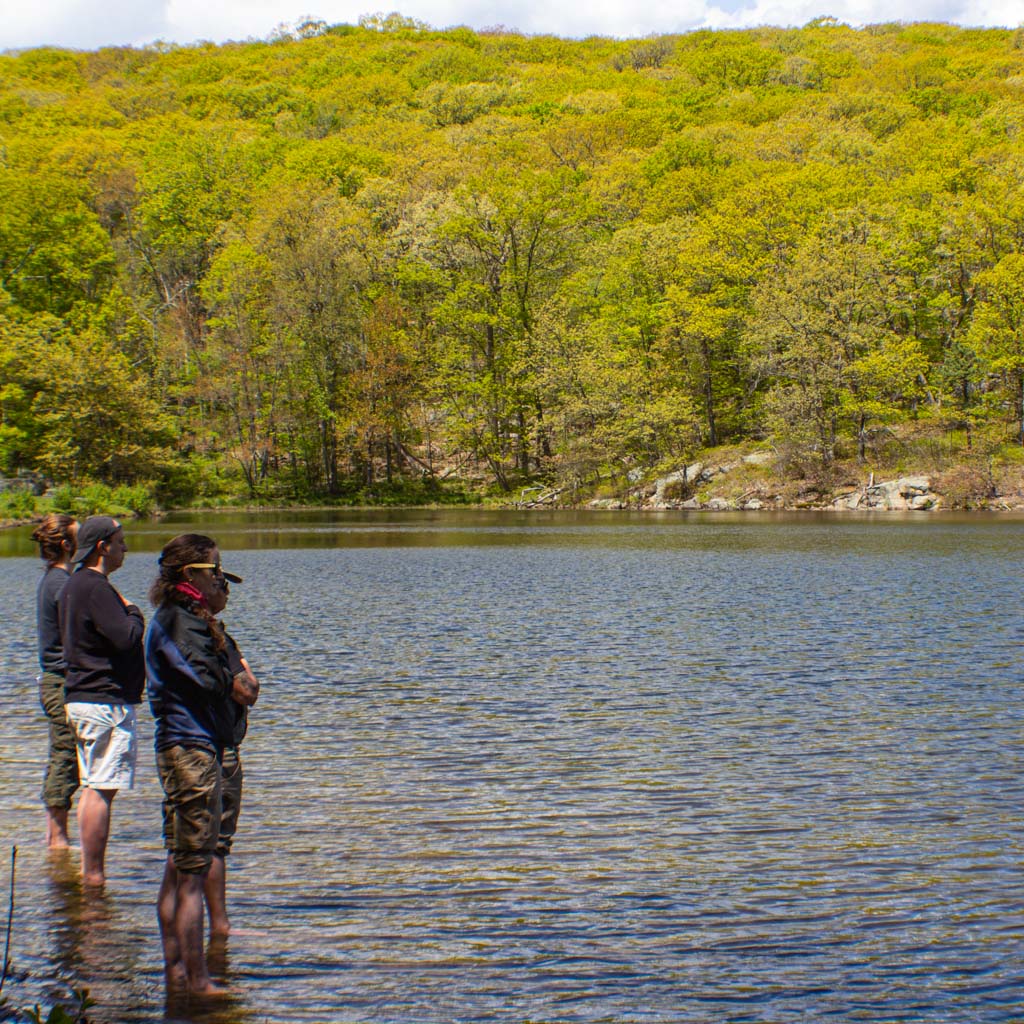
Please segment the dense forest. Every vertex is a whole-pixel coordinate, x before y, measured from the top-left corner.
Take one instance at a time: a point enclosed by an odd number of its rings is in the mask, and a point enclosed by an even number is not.
[[[439,30],[393,14],[362,19],[358,26],[307,22],[259,42],[71,51],[44,48],[0,55],[0,472],[63,484],[134,485],[164,504],[244,498],[267,501],[441,496],[447,488],[509,496],[539,482],[573,497],[609,492],[728,446],[771,449],[779,474],[828,484],[844,472],[919,465],[968,475],[1024,458],[1024,30],[968,30],[940,24],[886,24],[855,30],[826,17],[797,30],[706,31],[630,40],[528,36],[504,28]]]

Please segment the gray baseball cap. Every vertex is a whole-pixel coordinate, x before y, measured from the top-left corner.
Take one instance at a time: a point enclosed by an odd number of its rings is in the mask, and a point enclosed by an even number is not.
[[[121,522],[109,516],[91,516],[81,523],[77,535],[76,542],[77,546],[73,558],[73,563],[79,563],[89,556],[95,549],[98,544],[111,538],[121,527]]]

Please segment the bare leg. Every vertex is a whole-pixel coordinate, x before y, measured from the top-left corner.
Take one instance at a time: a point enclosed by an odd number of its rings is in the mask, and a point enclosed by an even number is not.
[[[82,854],[82,870],[83,880],[86,884],[101,885],[105,882],[105,855],[109,834],[112,801],[116,795],[117,790],[100,790],[85,788],[80,796],[78,808],[78,820]]]
[[[177,873],[175,932],[187,974],[189,989],[198,994],[214,995],[225,991],[222,987],[214,984],[210,978],[205,956],[203,933],[204,917],[203,894],[207,871],[197,874]]]
[[[175,928],[178,876],[173,864],[173,858],[169,855],[166,862],[157,902],[157,912],[165,963],[165,978],[168,989],[184,987],[187,981],[185,968]]]
[[[68,809],[61,807],[47,807],[47,828],[46,837],[48,849],[67,849],[70,845],[67,829],[68,825]]]
[[[214,855],[204,887],[204,891],[209,917],[211,939],[225,937],[230,934],[230,925],[226,905],[226,862],[224,857]]]

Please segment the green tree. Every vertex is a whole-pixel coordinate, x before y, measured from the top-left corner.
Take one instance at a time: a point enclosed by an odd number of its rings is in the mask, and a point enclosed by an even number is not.
[[[271,281],[267,314],[270,327],[295,354],[289,363],[287,388],[291,412],[286,429],[289,451],[302,456],[310,486],[335,496],[341,490],[341,453],[352,451],[354,436],[351,411],[347,401],[349,375],[360,365],[366,345],[365,320],[371,274],[370,255],[374,245],[371,222],[361,210],[329,188],[311,185],[302,188],[291,186],[268,192],[248,229],[256,249],[267,262]]]
[[[968,340],[1007,395],[1017,426],[1017,440],[1024,446],[1024,254],[1012,253],[1003,257],[992,269],[979,273],[976,280],[981,292],[981,298],[976,307],[968,334]]]
[[[699,417],[689,396],[665,352],[664,335],[671,314],[665,291],[678,248],[678,226],[634,224],[588,247],[579,269],[545,307],[538,333],[545,338],[540,365],[540,383],[560,460],[558,474],[564,484],[572,486],[608,479],[628,479],[633,471],[645,472],[666,459],[681,459],[697,445]]]
[[[253,497],[267,480],[279,453],[277,442],[282,419],[289,365],[297,353],[288,333],[272,322],[271,298],[275,286],[273,268],[269,258],[244,241],[235,241],[226,245],[214,258],[201,287],[202,298],[212,314],[206,323],[206,381],[211,407],[224,413],[218,426],[222,442],[242,470],[250,493]]]
[[[547,441],[543,408],[536,382],[536,314],[572,262],[574,244],[581,236],[587,208],[570,172],[538,173],[527,176],[502,174],[462,187],[424,216],[426,234],[409,254],[431,268],[436,289],[431,306],[433,379],[435,387],[463,444],[487,465],[501,489],[510,490],[514,473],[527,477],[542,461]]]
[[[758,347],[751,361],[772,379],[766,398],[769,426],[779,442],[789,446],[798,457],[812,456],[825,468],[833,462],[843,422],[853,427],[859,458],[864,459],[870,421],[889,423],[901,415],[906,403],[919,395],[927,363],[918,341],[898,334],[892,329],[888,299],[890,288],[868,221],[855,210],[829,223],[799,246],[784,274],[764,280],[755,300],[757,313],[750,329],[750,340]]]
[[[20,314],[8,303],[0,309],[0,369],[4,383],[0,389],[0,466],[6,472],[31,469],[57,481],[76,481],[89,478],[109,483],[147,482],[156,479],[172,458],[172,421],[161,408],[149,379],[131,364],[116,341],[100,326],[89,326],[71,332],[62,321],[48,314]]]
[[[115,260],[110,241],[85,201],[85,190],[81,184],[51,171],[18,170],[0,164],[0,285],[16,304],[29,311],[65,315],[75,304],[99,301],[113,279]]]

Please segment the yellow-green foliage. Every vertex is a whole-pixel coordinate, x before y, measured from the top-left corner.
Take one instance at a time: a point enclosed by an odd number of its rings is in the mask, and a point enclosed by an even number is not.
[[[455,468],[508,489],[537,474],[584,484],[683,460],[703,447],[768,437],[793,458],[827,467],[841,450],[867,459],[886,432],[926,413],[940,431],[965,440],[984,426],[1003,439],[1024,436],[1024,324],[1019,285],[1024,218],[1024,55],[1019,32],[892,24],[856,30],[825,18],[798,30],[706,31],[633,40],[533,38],[505,30],[436,29],[392,14],[338,27],[312,21],[262,42],[69,52],[46,48],[0,56],[0,471],[123,482],[187,480],[186,464],[218,461],[253,493],[360,494],[382,476],[419,478]]]

